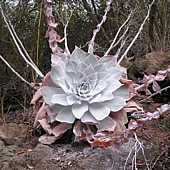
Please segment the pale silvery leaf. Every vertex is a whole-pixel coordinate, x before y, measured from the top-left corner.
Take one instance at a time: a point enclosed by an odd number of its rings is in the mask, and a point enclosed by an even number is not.
[[[108,85],[105,81],[101,80],[98,80],[98,82],[96,86],[91,93],[93,97],[94,96],[97,94],[98,94],[105,89]]]
[[[108,107],[103,103],[93,103],[89,105],[89,110],[92,115],[98,120],[100,120],[98,121],[102,120],[107,117],[110,113],[110,108]]]
[[[46,103],[50,105],[58,104],[67,106],[68,105],[70,104],[67,101],[67,96],[61,88],[58,88],[45,86],[42,89],[42,94]]]
[[[114,92],[113,94],[116,96],[122,97],[124,100],[128,100],[130,96],[129,94],[129,90],[126,88],[128,87],[122,86],[115,91]]]
[[[58,104],[66,106],[69,105],[69,104],[67,100],[67,96],[64,94],[54,94],[53,96],[52,94],[51,103],[54,104]]]
[[[77,104],[81,104],[81,101],[76,98],[76,97],[72,95],[68,95],[67,98],[68,105],[73,105],[75,102]]]
[[[95,103],[102,102],[110,100],[114,98],[114,95],[111,93],[103,94],[103,92],[102,92],[98,94],[93,98],[91,100],[89,103]]]
[[[85,59],[88,55],[88,53],[84,52],[84,51],[77,47],[76,46],[70,57],[72,62],[73,61],[74,61],[78,64],[82,63],[83,61],[83,64]]]
[[[116,121],[111,118],[112,117],[108,117],[104,119],[100,122],[101,123],[97,125],[98,129],[98,132],[106,131],[110,131],[113,132],[115,130],[116,126]]]
[[[77,63],[74,61],[70,61],[66,63],[67,70],[65,71],[70,72],[76,72],[75,68],[77,67]]]
[[[52,68],[51,73],[51,77],[54,83],[59,86],[67,93],[68,92],[68,88],[67,87],[65,78],[66,76],[65,77],[65,72],[62,70],[64,70],[60,65],[59,67],[61,68],[53,67]]]
[[[97,57],[95,55],[91,54],[89,54],[87,58],[86,56],[84,63],[87,65],[91,65],[95,66],[96,63],[97,65]]]
[[[87,110],[88,112],[88,104],[85,102],[81,103],[83,104],[73,104],[72,109],[73,114],[76,118],[80,119],[84,114]]]
[[[125,99],[124,99],[121,97],[115,97],[115,98],[109,101],[105,102],[106,106],[109,107],[111,111],[116,112],[120,110],[125,106],[126,106],[126,102]]]
[[[114,98],[113,92],[121,86],[123,85],[118,81],[114,81],[116,82],[113,84],[110,83],[106,88],[102,89],[100,93],[96,95],[91,99],[89,103],[102,102],[110,100]],[[96,88],[94,91],[95,93]],[[102,85],[101,86],[102,88]],[[104,88],[104,85],[103,86]]]
[[[88,123],[97,124],[100,122],[98,121],[97,121],[93,115],[89,112],[86,112],[81,118],[81,122],[84,123]]]
[[[73,123],[75,121],[75,117],[73,115],[71,111],[71,107],[63,107],[63,109],[59,111],[55,119],[60,122],[71,123]]]

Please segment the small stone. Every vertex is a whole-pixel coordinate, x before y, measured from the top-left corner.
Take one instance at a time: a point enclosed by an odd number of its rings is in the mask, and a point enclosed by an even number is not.
[[[4,140],[2,141],[5,141],[6,144],[10,145],[18,143],[22,143],[21,142],[26,136],[28,131],[28,127],[27,126],[23,124],[10,123],[6,123],[0,126],[0,138]]]
[[[5,146],[3,141],[1,139],[0,142],[0,151],[2,151],[3,150]]]
[[[70,161],[69,160],[68,165],[71,165],[72,162]]]

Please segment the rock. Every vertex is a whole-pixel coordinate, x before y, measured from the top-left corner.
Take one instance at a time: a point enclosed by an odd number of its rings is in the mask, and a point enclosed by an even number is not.
[[[4,148],[5,146],[3,141],[0,140],[0,153]]]
[[[158,71],[163,70],[167,70],[170,66],[170,51],[164,52],[159,51],[157,52],[153,52],[139,58],[140,57],[135,57],[137,58],[133,61],[125,64],[123,65],[128,66],[128,71],[127,69],[128,74],[128,78],[138,83],[143,79],[144,74],[148,74],[146,75],[152,74],[156,75]],[[169,102],[170,94],[170,89],[167,89],[167,90],[152,97],[153,100],[158,103],[165,103]],[[156,85],[157,84],[159,85],[155,86],[161,89],[162,89],[168,86],[170,86],[170,74],[169,72],[165,80],[161,81],[157,81]],[[151,84],[150,83],[149,89],[151,93],[153,93],[155,92],[153,88],[151,87],[156,87]]]
[[[16,170],[20,170],[25,168],[39,170],[74,170],[123,170],[123,167],[128,154],[134,142],[133,140],[130,140],[129,143],[122,145],[120,150],[118,151],[114,151],[111,149],[94,149],[86,146],[85,148],[81,147],[82,146],[77,147],[73,147],[69,144],[65,145],[61,144],[62,145],[56,144],[58,145],[52,147],[40,144],[36,145],[38,146],[33,149],[33,151],[26,153],[22,155],[15,156],[14,158],[10,160],[9,165],[9,166],[14,168]],[[127,168],[131,169],[131,165],[128,165]]]
[[[129,79],[136,80],[139,78],[143,78],[140,76],[143,76],[143,73],[151,74],[155,74],[160,70],[167,70],[170,65],[170,51],[165,52],[161,52],[157,51],[159,52],[154,52],[144,55],[146,56],[135,57],[135,60],[131,62],[127,63],[123,63],[124,66],[128,68],[128,75]]]
[[[17,154],[17,148],[14,148],[13,145],[4,148],[0,153],[0,169],[5,170],[27,170],[31,169],[36,170],[124,170],[125,163],[130,151],[134,145],[134,139],[130,139],[128,143],[123,144],[118,150],[114,149],[107,149],[91,148],[87,146],[82,147],[81,145],[74,147],[70,144],[58,144],[47,146],[48,145],[39,144],[33,149],[26,149],[23,153]],[[145,149],[147,150],[146,155],[147,159],[150,158],[149,163],[155,156],[155,152],[153,156],[153,151],[157,152],[155,145],[150,145],[144,143]],[[126,170],[132,170],[132,157],[134,154],[133,152],[127,161]],[[142,162],[142,169],[146,168],[145,164],[143,159],[141,151],[137,156]],[[4,157],[5,153],[7,155]]]
[[[6,143],[4,144],[10,145],[18,143],[22,143],[28,132],[28,128],[27,126],[23,124],[9,123],[4,123],[4,124],[0,126],[0,139],[4,141]]]

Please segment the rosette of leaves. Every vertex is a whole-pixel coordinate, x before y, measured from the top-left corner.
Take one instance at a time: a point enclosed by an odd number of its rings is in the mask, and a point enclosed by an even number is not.
[[[130,96],[129,93],[129,88],[131,81],[126,80],[126,71],[123,67],[119,66],[113,61],[113,57],[104,57],[100,58],[96,55],[87,53],[77,47],[69,56],[63,53],[52,56],[52,70],[45,77],[42,86],[35,95],[32,101],[34,104],[41,96],[43,100],[43,103],[37,114],[36,119],[51,136],[44,136],[39,140],[45,143],[51,143],[63,135],[67,130],[72,128],[75,135],[75,140],[85,140],[94,145],[97,143],[103,143],[107,141],[105,137],[109,134],[122,134],[123,131],[127,122],[127,116],[124,109]]]

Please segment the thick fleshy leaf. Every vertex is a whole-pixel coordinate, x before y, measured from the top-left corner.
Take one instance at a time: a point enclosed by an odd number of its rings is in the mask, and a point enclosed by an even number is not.
[[[59,54],[55,55],[57,54],[53,54],[51,57],[51,62],[53,67],[56,66],[61,65],[65,65],[65,63],[67,60],[68,56],[66,54],[62,53]]]
[[[95,74],[96,73],[92,64],[89,64],[91,65],[87,65],[89,66],[83,70],[83,74],[86,76],[90,75],[91,74]]]
[[[50,124],[49,124],[47,119],[46,118],[42,118],[44,119],[38,120],[43,129],[47,132],[49,132],[47,133],[51,135],[52,134],[52,130]]]
[[[32,103],[33,105],[37,103],[36,102],[42,97],[42,89],[40,87],[35,93],[31,101],[31,105]]]
[[[111,114],[109,116],[114,120],[117,122],[120,122],[120,124],[125,125],[127,122],[128,124],[127,112],[123,109],[117,112],[111,112]]]
[[[57,139],[61,137],[66,131],[72,128],[72,125],[67,123],[60,123],[59,125],[55,126],[52,130],[54,136],[58,138]]]
[[[65,73],[67,74],[66,80],[69,85],[73,88],[77,87],[76,86],[76,83],[77,85],[79,81],[83,76],[83,74],[77,71],[78,72],[69,72]]]
[[[51,76],[53,82],[57,85],[61,87],[66,93],[69,92],[68,85],[67,87],[66,80],[66,75],[64,70],[65,69],[61,67],[63,66],[60,66],[56,67],[52,67]]]
[[[119,82],[121,81],[116,80],[114,81],[109,83],[107,87],[105,87],[107,88],[103,90],[106,91],[103,93],[108,93],[112,92],[112,93],[116,90],[122,86],[123,85]]]
[[[107,62],[107,59],[105,63],[103,60],[104,59],[100,59],[98,63],[94,68],[95,70],[98,74],[99,80],[103,80],[108,82],[112,81],[112,82],[116,80],[120,80],[120,77],[121,79],[124,72],[124,70],[118,66],[114,66],[112,62]]]
[[[124,98],[119,97],[115,97],[115,98],[109,101],[105,102],[105,105],[110,108],[110,111],[116,112],[120,110],[125,106],[126,106],[126,102]]]
[[[83,73],[84,71],[88,66],[87,64],[83,63],[79,63],[77,66],[77,70],[79,70],[79,72]]]
[[[90,103],[100,102],[104,102],[110,100],[111,100],[115,97],[114,96],[110,91],[110,93],[106,93],[106,94],[103,92],[100,93],[95,96],[94,95],[94,99],[93,97],[89,102]]]
[[[51,76],[52,80],[55,82],[56,81],[60,81],[60,80],[65,78],[65,71],[64,64],[60,64],[62,65],[57,65],[59,66],[52,67]]]
[[[42,88],[42,93],[45,103],[50,105],[59,104],[64,105],[68,105],[67,99],[66,98],[67,96],[61,88],[58,88],[45,86],[43,87]]]
[[[71,55],[71,61],[74,61],[79,64],[83,62],[84,62],[85,59],[89,54],[80,49],[81,48],[76,47],[75,48]]]
[[[97,82],[98,78],[98,74],[96,73],[92,73],[88,74],[86,76],[86,74],[81,78],[79,82],[82,82],[84,80],[89,80],[87,81],[93,85],[90,86],[95,86]]]
[[[103,80],[98,82],[97,83],[97,84],[94,90],[93,89],[90,93],[91,96],[94,96],[102,91],[106,88],[108,84],[104,81]]]
[[[101,63],[105,69],[105,70],[107,73],[111,73],[112,79],[116,79],[118,80],[124,75],[122,74],[126,74],[126,69],[120,66],[115,66],[113,60],[109,57],[102,57],[99,61],[98,63]]]
[[[69,123],[73,123],[75,120],[75,118],[72,112],[71,107],[62,107],[64,108],[60,110],[55,118],[57,121],[62,122]]]
[[[45,145],[49,145],[52,144],[57,140],[55,136],[51,136],[46,134],[44,135],[43,135],[39,138],[39,142]]]
[[[108,86],[107,86],[103,89],[102,90],[102,85],[101,83],[99,87],[99,83],[97,86],[96,89],[92,92],[94,96],[90,101],[89,103],[100,102],[102,102],[110,100],[114,98],[113,92],[118,89],[118,88],[122,86],[122,85],[119,81],[115,81],[115,82],[108,84]],[[100,87],[101,87],[100,91],[101,89],[100,94],[99,92],[96,96],[95,93],[96,93],[98,89],[97,88]]]
[[[65,98],[67,98],[68,105],[79,104],[81,104],[81,101],[76,98],[75,95],[71,95],[73,94],[69,95]]]
[[[93,64],[91,65],[95,66],[93,65],[97,64],[98,59],[97,58],[94,54],[89,54],[85,59],[84,63],[87,65]]]
[[[106,131],[113,132],[114,132],[114,131],[116,127],[116,121],[111,118],[112,117],[108,117],[106,118],[101,121],[100,122],[97,126],[98,130],[98,132]]]
[[[69,105],[67,101],[67,95],[65,94],[54,94],[53,96],[52,94],[51,103],[54,104],[59,104],[65,106]]]
[[[107,117],[110,113],[110,108],[105,105],[105,103],[93,103],[89,105],[89,110],[91,114],[96,118],[94,119],[100,120],[98,121],[102,120]]]
[[[98,122],[90,112],[87,112],[82,116],[81,121],[81,122],[86,123],[94,124],[98,124],[99,122],[99,120]]]
[[[114,66],[116,67],[110,67],[112,68],[107,67],[107,71],[112,74],[112,78],[118,79],[118,80],[124,76],[125,73],[126,75],[126,69],[124,67],[118,66]]]
[[[53,106],[48,106],[47,104],[46,109],[46,113],[48,116],[48,121],[51,123],[55,122],[55,118],[57,114],[57,110],[59,109],[55,110],[57,109],[53,109],[55,105]]]
[[[72,107],[72,111],[74,116],[78,119],[79,119],[83,116],[86,111],[88,111],[88,104],[85,102],[84,102],[80,104],[73,104]]]
[[[122,86],[115,91],[114,92],[113,94],[118,97],[122,97],[123,99],[128,100],[130,97],[129,91],[127,87],[126,86]]]
[[[47,112],[46,107],[44,102],[41,107],[39,109],[37,113],[35,118],[34,125],[35,127],[37,125],[37,121],[42,119],[46,118],[46,114]]]
[[[103,72],[97,72],[98,78],[99,81],[103,81],[107,79],[105,78],[108,78],[110,75],[111,74],[106,71],[101,71]]]
[[[55,87],[59,85],[57,85],[52,81],[51,76],[51,71],[47,73],[44,78],[42,84],[44,86],[54,86]]]
[[[104,67],[102,63],[97,63],[94,67],[95,72],[99,73],[102,72],[106,72],[106,68]]]
[[[77,70],[76,69],[78,66],[76,62],[77,61],[72,61],[68,60],[68,62],[66,64],[66,71],[69,72],[76,72]]]

